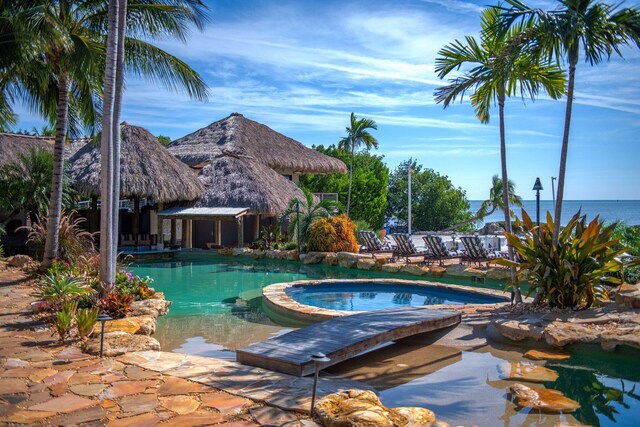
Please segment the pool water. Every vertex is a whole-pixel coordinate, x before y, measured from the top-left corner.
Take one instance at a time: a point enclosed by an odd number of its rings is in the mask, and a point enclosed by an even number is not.
[[[557,389],[581,403],[582,408],[571,415],[545,415],[517,407],[505,398],[505,390],[511,382],[500,380],[497,376],[497,365],[506,361],[520,361],[527,348],[490,342],[475,344],[473,327],[467,330],[462,327],[456,328],[466,346],[462,349],[451,344],[399,342],[327,369],[329,374],[360,380],[374,386],[387,406],[423,406],[434,410],[439,417],[453,425],[463,424],[484,426],[507,425],[553,426],[562,421],[598,426],[635,426],[640,409],[640,374],[637,351],[604,353],[595,345],[573,354],[570,360],[545,365],[559,373],[559,380],[543,386]],[[261,289],[270,284],[296,280],[376,278],[389,277],[382,273],[343,269],[324,265],[305,265],[282,261],[213,257],[209,254],[181,253],[174,260],[139,262],[128,267],[135,274],[155,278],[153,286],[173,302],[168,315],[159,318],[155,338],[159,340],[163,350],[231,359],[236,358],[233,350],[287,331],[289,327],[275,323],[264,312],[261,305]],[[457,284],[502,289],[502,284],[495,282],[477,283],[461,280]]]
[[[287,295],[296,301],[302,304],[334,310],[361,311],[379,310],[401,306],[417,306],[447,304],[455,305],[470,304],[486,304],[504,302],[506,300],[485,295],[447,289],[396,284],[354,283],[345,282],[304,286],[295,286],[286,290]]]

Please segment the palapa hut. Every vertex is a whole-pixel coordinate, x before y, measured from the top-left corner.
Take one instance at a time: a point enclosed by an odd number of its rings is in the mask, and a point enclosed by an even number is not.
[[[23,153],[27,153],[33,148],[43,148],[52,151],[53,147],[53,138],[46,138],[39,136],[0,132],[0,166],[14,162],[18,160],[18,156]]]
[[[120,197],[134,200],[134,209],[131,226],[131,233],[135,240],[141,231],[139,221],[140,199],[144,198],[150,206],[157,203],[158,209],[162,209],[164,204],[175,202],[196,200],[204,194],[204,187],[197,177],[194,171],[171,155],[150,132],[143,128],[123,122],[121,128]],[[101,156],[99,146],[92,144],[87,144],[70,158],[70,173],[74,187],[81,195],[92,198],[92,222],[97,220],[97,199],[101,192],[100,163]],[[162,235],[162,220],[153,225],[156,215],[150,212],[148,224],[144,227],[150,235]],[[158,246],[163,245],[163,239],[159,239]]]
[[[248,119],[236,112],[229,116],[195,132],[173,141],[167,149],[180,160],[200,172],[199,177],[206,187],[205,195],[192,208],[168,210],[160,214],[168,218],[183,219],[183,227],[189,234],[183,233],[183,240],[189,248],[193,243],[197,247],[229,246],[235,243],[240,245],[258,238],[260,227],[275,223],[275,218],[287,208],[290,200],[295,197],[304,198],[303,194],[296,184],[300,175],[306,173],[347,173],[346,165],[341,161],[308,148],[301,143],[277,132],[264,125]],[[231,219],[232,226],[222,228],[223,219]],[[243,221],[246,215],[253,215],[253,221]]]

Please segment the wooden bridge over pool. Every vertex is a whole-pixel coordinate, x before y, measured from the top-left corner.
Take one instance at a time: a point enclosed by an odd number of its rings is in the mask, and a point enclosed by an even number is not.
[[[461,323],[461,314],[457,312],[431,309],[419,307],[404,307],[360,313],[341,317],[308,326],[249,346],[236,352],[237,361],[244,364],[293,375],[304,376],[314,372],[314,365],[310,355],[319,352],[325,353],[332,361],[322,364],[325,367],[339,363],[382,344],[415,335],[446,328]]]

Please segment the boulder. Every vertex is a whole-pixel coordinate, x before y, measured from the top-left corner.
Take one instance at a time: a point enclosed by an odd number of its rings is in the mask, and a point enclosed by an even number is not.
[[[443,277],[446,273],[447,269],[445,267],[438,265],[434,265],[429,268],[429,273],[431,276],[438,277]]]
[[[242,247],[240,248],[233,248],[232,251],[233,256],[252,256],[253,254],[253,250],[248,248]]]
[[[635,348],[640,350],[640,326],[625,326],[623,327],[619,327],[605,331],[601,335],[601,345],[604,350],[610,351],[614,350],[619,345],[623,345]]]
[[[167,313],[170,305],[171,305],[171,301],[160,299],[148,299],[146,300],[134,301],[130,306],[130,316],[134,316],[148,315],[152,316],[156,318]]]
[[[538,341],[542,339],[544,330],[543,326],[530,323],[522,322],[515,320],[496,320],[493,324],[497,331],[505,338],[515,341],[521,341],[527,339],[531,339]]]
[[[135,334],[139,331],[140,327],[139,323],[135,319],[125,318],[123,319],[116,319],[109,321],[105,322],[104,327],[105,333],[116,332],[125,332],[131,334]],[[101,327],[98,322],[97,327],[93,330],[92,336],[99,336],[101,332]]]
[[[379,270],[380,268],[380,264],[375,261],[377,260],[373,259],[359,259],[357,262],[356,267],[360,270]]]
[[[324,263],[331,266],[337,266],[338,264],[338,258],[336,253],[330,252],[328,253],[327,253],[324,259]]]
[[[156,351],[160,350],[160,345],[158,341],[151,337],[143,335],[134,335],[124,332],[112,332],[104,334],[104,356],[113,357],[121,355],[130,352],[151,350]],[[100,334],[98,336],[90,339],[84,343],[82,348],[84,352],[93,355],[99,355],[100,351]]]
[[[345,427],[349,426],[368,427],[405,427],[408,423],[408,418],[394,410],[391,410],[383,406],[376,394],[371,391],[355,390],[348,390],[331,394],[319,400],[316,404],[315,412],[317,417],[322,425],[326,427]]]
[[[411,407],[397,407],[393,409],[408,419],[407,427],[413,427],[424,426],[435,421],[436,417],[434,413],[430,410],[425,408]]]
[[[529,362],[505,362],[498,365],[498,370],[501,378],[507,380],[515,380],[538,383],[543,382],[553,382],[557,380],[558,376],[557,372],[542,366],[539,366]]]
[[[551,351],[532,349],[524,353],[524,357],[533,360],[564,360],[570,358],[571,356],[570,354],[565,352]]]
[[[385,264],[381,267],[381,271],[389,273],[396,273],[405,265],[398,263],[387,263],[389,264]]]
[[[640,286],[631,284],[625,283],[618,288],[615,293],[615,302],[619,304],[634,308],[640,308]]]
[[[488,269],[485,276],[487,279],[498,280],[506,280],[510,279],[511,276],[510,269],[502,268],[492,268]]]
[[[252,255],[254,259],[261,259],[265,258],[266,254],[266,251],[258,249],[257,249],[253,251]]]
[[[303,264],[318,264],[322,262],[326,256],[326,252],[308,252],[308,253],[300,255],[300,260],[301,260]]]
[[[403,267],[400,270],[401,273],[417,276],[422,276],[426,275],[429,271],[429,267],[421,266],[413,264],[408,264]]]
[[[155,333],[156,329],[156,320],[153,316],[149,315],[140,315],[142,316],[131,317],[125,318],[129,320],[135,321],[139,324],[139,329],[135,333],[149,336]]]
[[[347,252],[340,252],[337,254],[338,264],[339,266],[345,268],[355,268],[359,259],[358,255]]]
[[[509,387],[510,393],[514,396],[516,405],[523,407],[530,407],[545,413],[566,413],[573,412],[580,408],[580,404],[572,399],[566,397],[559,391],[551,389],[533,389],[519,383],[516,383]]]
[[[286,259],[290,261],[298,261],[300,256],[300,255],[297,250],[298,249],[296,249],[292,250],[286,251]]]
[[[31,257],[28,256],[23,254],[18,254],[7,258],[7,262],[9,266],[13,267],[22,268],[29,265],[32,261],[33,261]]]
[[[595,329],[578,324],[561,322],[553,322],[545,327],[543,334],[546,342],[550,345],[556,347],[563,347],[566,345],[574,343],[581,343],[598,342],[600,339],[600,333]]]
[[[485,277],[486,273],[485,271],[459,264],[456,265],[451,265],[446,267],[446,274],[450,275],[454,277]]]
[[[164,292],[156,292],[154,289],[154,293],[150,296],[150,299],[159,299],[164,300],[165,298]]]

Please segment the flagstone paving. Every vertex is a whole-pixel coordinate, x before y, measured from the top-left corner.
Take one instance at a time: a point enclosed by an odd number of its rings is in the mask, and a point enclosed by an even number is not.
[[[241,365],[234,362],[158,351],[130,353],[116,358],[99,358],[82,353],[75,343],[59,344],[46,325],[39,324],[29,313],[29,302],[34,299],[32,285],[22,272],[0,270],[0,425],[36,425],[133,426],[140,427],[160,425],[191,426],[215,425],[219,427],[253,427],[265,425],[296,427],[318,426],[307,417],[312,379],[293,377]],[[351,381],[321,379],[318,392],[320,396],[344,388],[367,387]]]

